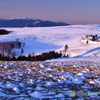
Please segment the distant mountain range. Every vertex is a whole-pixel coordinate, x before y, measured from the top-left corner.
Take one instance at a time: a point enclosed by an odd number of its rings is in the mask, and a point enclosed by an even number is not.
[[[45,21],[38,19],[34,19],[26,17],[22,18],[18,17],[14,19],[13,18],[9,19],[6,19],[0,18],[0,27],[45,27],[56,26],[60,26],[71,25],[63,22],[57,22],[49,21]]]

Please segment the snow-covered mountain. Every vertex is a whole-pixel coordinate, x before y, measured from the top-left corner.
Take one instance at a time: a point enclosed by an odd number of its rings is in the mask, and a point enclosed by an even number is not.
[[[0,21],[4,20],[4,19],[0,17]]]
[[[62,22],[56,22],[48,21],[44,21],[40,19],[35,19],[27,17],[18,17],[14,19],[13,18],[7,19],[0,18],[0,27],[43,27],[56,26],[61,26],[70,25]]]

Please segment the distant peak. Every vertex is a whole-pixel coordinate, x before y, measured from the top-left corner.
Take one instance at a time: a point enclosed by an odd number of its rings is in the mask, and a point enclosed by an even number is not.
[[[36,21],[41,19],[33,19],[33,18],[29,18],[29,17],[16,17],[15,19],[31,19],[31,20],[35,20]],[[13,18],[14,19],[14,18]]]
[[[27,17],[18,17],[14,18],[4,19],[0,17],[0,20],[12,20],[16,19],[21,20],[32,20],[37,21],[41,21],[41,19],[35,19]]]
[[[0,20],[4,20],[4,19],[0,17]]]
[[[17,17],[14,19],[31,19],[28,17]]]

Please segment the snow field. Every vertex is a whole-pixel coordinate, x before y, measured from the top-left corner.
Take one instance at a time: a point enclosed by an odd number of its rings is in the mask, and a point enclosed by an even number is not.
[[[43,27],[25,28],[3,28],[9,31],[13,31],[10,34],[6,35],[1,35],[0,41],[2,42],[11,41],[16,41],[18,38],[20,42],[24,42],[25,44],[24,48],[23,46],[24,52],[23,56],[24,55],[32,54],[34,53],[36,55],[46,52],[48,52],[54,50],[58,52],[63,52],[64,50],[64,46],[67,44],[69,48],[68,49],[66,53],[67,54],[71,57],[77,58],[78,57],[83,57],[92,56],[96,56],[100,57],[100,50],[99,45],[100,47],[100,42],[95,42],[89,41],[89,44],[86,44],[86,41],[83,41],[82,38],[83,37],[90,34],[95,35],[96,33],[99,37],[100,35],[100,29],[99,25],[71,25],[69,26],[48,27]],[[19,51],[21,51],[20,49]]]
[[[44,62],[37,62],[15,61],[11,61],[7,62],[0,62],[0,68],[1,66],[0,73],[0,98],[3,99],[19,99],[19,100],[23,98],[24,99],[45,99],[50,98],[55,99],[60,98],[58,99],[63,99],[67,98],[71,100],[74,98],[75,99],[79,99],[80,97],[75,96],[75,97],[72,98],[70,95],[71,90],[72,91],[77,92],[97,92],[99,93],[100,85],[100,68],[98,67],[100,64],[100,63],[84,61],[68,61]],[[100,99],[100,95],[98,94],[98,96],[92,97],[87,97],[85,96],[81,97],[81,99],[88,99],[88,98],[92,99],[97,98],[95,99]],[[7,66],[9,67],[4,67]]]

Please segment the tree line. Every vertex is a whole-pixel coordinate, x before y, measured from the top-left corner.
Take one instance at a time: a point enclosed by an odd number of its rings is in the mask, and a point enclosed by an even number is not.
[[[62,57],[62,54],[60,53],[54,52],[56,51],[52,51],[44,53],[43,53],[40,55],[35,56],[31,56],[30,54],[27,56],[18,56],[17,58],[15,57],[12,58],[3,56],[0,54],[0,60],[5,61],[44,61],[48,59],[50,60],[50,59]]]

